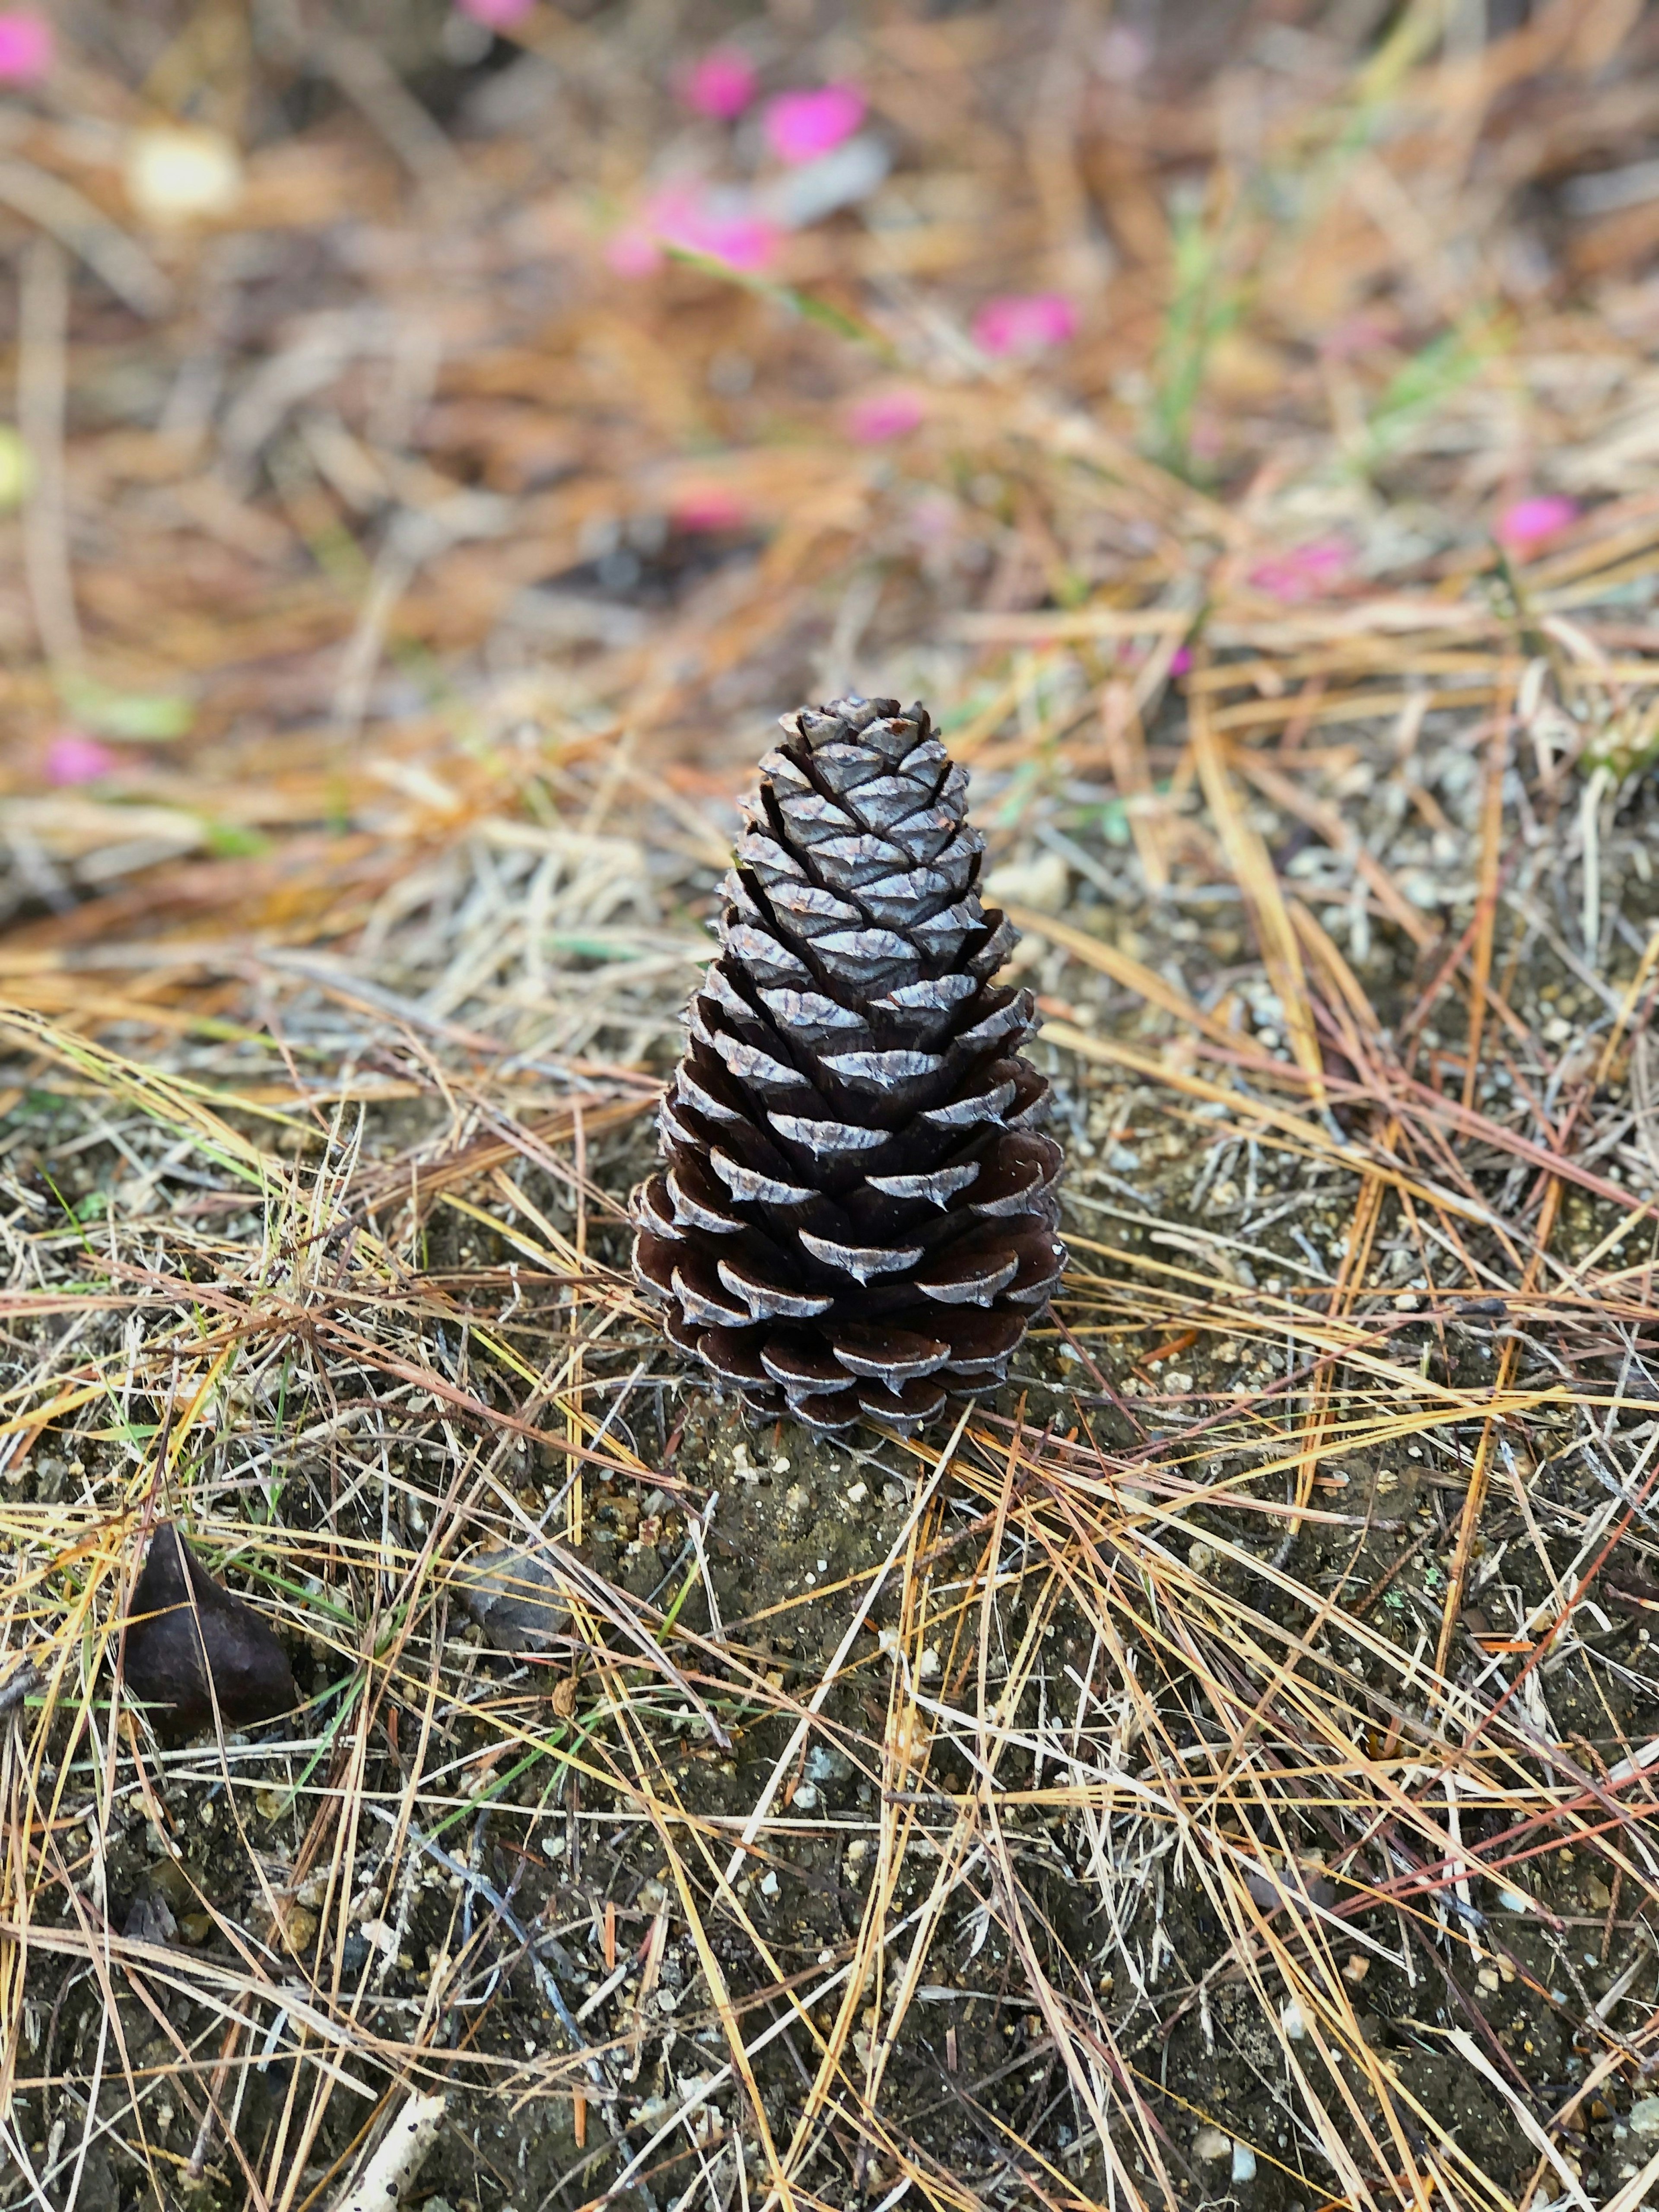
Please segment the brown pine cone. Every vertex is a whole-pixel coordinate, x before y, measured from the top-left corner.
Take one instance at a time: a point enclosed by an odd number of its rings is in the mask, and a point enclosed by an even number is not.
[[[922,707],[848,697],[783,718],[786,742],[763,759],[717,930],[723,947],[689,1008],[690,1045],[660,1110],[663,1170],[635,1194],[636,1275],[666,1305],[666,1333],[763,1416],[789,1413],[817,1430],[847,1430],[863,1414],[913,1432],[957,1396],[976,1395],[1005,1380],[1009,1358],[1059,1282],[1066,1254],[1056,1231],[1061,1148],[1036,1129],[1048,1085],[1018,1049],[1034,1024],[1031,994],[993,981],[1017,938],[1000,912],[982,910],[975,888],[984,841],[965,822],[966,771],[951,763]]]

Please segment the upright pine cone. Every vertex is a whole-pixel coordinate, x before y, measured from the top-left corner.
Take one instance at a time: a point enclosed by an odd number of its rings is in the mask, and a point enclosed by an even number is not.
[[[690,1006],[690,1044],[659,1115],[664,1170],[635,1194],[640,1284],[667,1305],[666,1333],[766,1417],[787,1412],[817,1430],[847,1430],[864,1414],[914,1431],[940,1412],[948,1394],[971,1395],[1004,1380],[1011,1354],[1059,1281],[1066,1253],[1055,1233],[1061,1148],[1036,1129],[1048,1085],[1018,1049],[1034,1023],[1031,994],[992,981],[1017,939],[1000,910],[983,910],[975,889],[984,840],[965,823],[966,771],[951,763],[922,706],[849,697],[782,718],[787,741],[763,759],[717,928],[723,949]]]

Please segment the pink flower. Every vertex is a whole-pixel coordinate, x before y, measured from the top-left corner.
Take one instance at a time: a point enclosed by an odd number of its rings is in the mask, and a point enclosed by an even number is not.
[[[755,96],[758,78],[753,64],[746,54],[736,47],[718,47],[709,52],[682,72],[678,87],[679,99],[692,112],[714,120],[731,121],[744,112]]]
[[[711,192],[696,187],[670,186],[655,195],[647,212],[652,231],[663,244],[721,261],[744,273],[757,273],[769,264],[777,248],[780,234],[775,226],[755,212],[742,195]]]
[[[537,0],[456,0],[459,11],[493,31],[508,30],[525,21],[534,10]]]
[[[910,507],[908,520],[910,531],[916,540],[924,546],[938,548],[945,546],[958,533],[961,517],[957,502],[950,494],[939,491],[927,491],[918,497]]]
[[[766,110],[764,126],[769,144],[780,161],[793,165],[806,163],[834,150],[860,127],[867,106],[862,93],[854,86],[841,82],[819,90],[787,93],[772,100]]]
[[[1176,648],[1170,662],[1170,675],[1173,678],[1179,678],[1190,672],[1193,665],[1193,654],[1189,647],[1182,645]]]
[[[1075,302],[1064,295],[1057,293],[1001,295],[986,302],[974,317],[971,331],[975,342],[984,353],[995,356],[1030,354],[1065,343],[1075,335],[1079,319]]]
[[[1125,24],[1114,24],[1104,32],[1097,48],[1097,58],[1101,73],[1112,82],[1121,84],[1130,84],[1144,74],[1153,57],[1152,43],[1145,32]]]
[[[1389,333],[1386,326],[1376,319],[1356,313],[1334,324],[1319,337],[1319,351],[1323,357],[1334,362],[1356,359],[1387,343]]]
[[[1580,511],[1577,502],[1561,495],[1541,495],[1525,498],[1510,505],[1498,517],[1495,533],[1501,546],[1523,558],[1577,520]]]
[[[687,533],[712,533],[741,527],[748,519],[746,509],[734,494],[717,484],[687,488],[675,500],[670,515],[673,525]]]
[[[919,427],[927,416],[927,404],[920,394],[909,390],[896,389],[869,393],[854,401],[848,414],[848,430],[854,440],[860,443],[876,444],[905,436]]]
[[[665,186],[653,197],[641,216],[613,234],[605,249],[606,262],[618,273],[633,278],[649,275],[660,266],[664,246],[709,258],[744,274],[760,274],[772,262],[781,236],[775,224],[755,212],[743,195],[682,184]]]
[[[1335,537],[1310,541],[1257,565],[1248,572],[1248,582],[1268,596],[1287,603],[1303,602],[1329,591],[1339,582],[1351,563],[1351,550],[1345,541]]]
[[[50,70],[55,52],[52,25],[42,16],[29,10],[0,11],[0,82],[26,83],[41,81]]]
[[[605,246],[605,258],[611,268],[618,274],[635,280],[653,274],[662,266],[663,256],[658,240],[649,228],[635,222],[614,234]]]
[[[77,731],[67,729],[56,733],[46,747],[44,766],[46,782],[58,787],[82,785],[95,781],[112,773],[118,764],[118,757],[103,744]]]

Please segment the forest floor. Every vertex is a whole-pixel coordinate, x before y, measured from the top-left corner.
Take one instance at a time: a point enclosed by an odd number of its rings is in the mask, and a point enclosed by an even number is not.
[[[3,118],[15,430],[0,425],[0,1302],[2,2205],[332,2207],[428,2095],[446,2101],[396,2200],[444,2212],[994,2205],[1634,2210],[1659,2185],[1659,21],[1633,0],[1132,7],[531,7],[501,36],[434,6],[140,9],[82,0]],[[966,763],[1066,1146],[1066,1287],[999,1395],[918,1441],[750,1430],[672,1351],[629,1279],[628,1216],[746,783],[783,710],[847,690],[925,698]],[[283,1638],[302,1702],[281,1719],[168,1741],[125,1686],[122,1630],[151,1530],[167,1520]],[[767,102],[841,85],[865,103],[807,102],[808,160]]]

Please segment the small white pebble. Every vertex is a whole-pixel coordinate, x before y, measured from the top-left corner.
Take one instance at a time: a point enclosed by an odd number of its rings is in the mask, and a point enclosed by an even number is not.
[[[1283,2032],[1291,2040],[1300,2040],[1305,2038],[1307,2032],[1305,2017],[1297,2000],[1291,1998],[1281,2009],[1280,2022]]]
[[[1206,2124],[1196,2132],[1193,2145],[1194,2154],[1203,2162],[1214,2162],[1229,2156],[1232,2148],[1231,2139],[1213,2124]]]
[[[781,1887],[779,1878],[775,1871],[769,1870],[760,1881],[759,1887],[762,1894],[770,1899],[777,1896]]]
[[[929,1647],[921,1654],[917,1664],[916,1672],[919,1679],[927,1680],[937,1675],[941,1671],[941,1659],[936,1648]]]
[[[1231,2177],[1234,2184],[1248,2183],[1255,2178],[1257,2163],[1254,2151],[1247,2143],[1235,2141],[1232,2148]]]
[[[868,1495],[867,1486],[861,1481],[853,1485],[846,1493],[848,1503],[855,1505],[862,1503]]]

